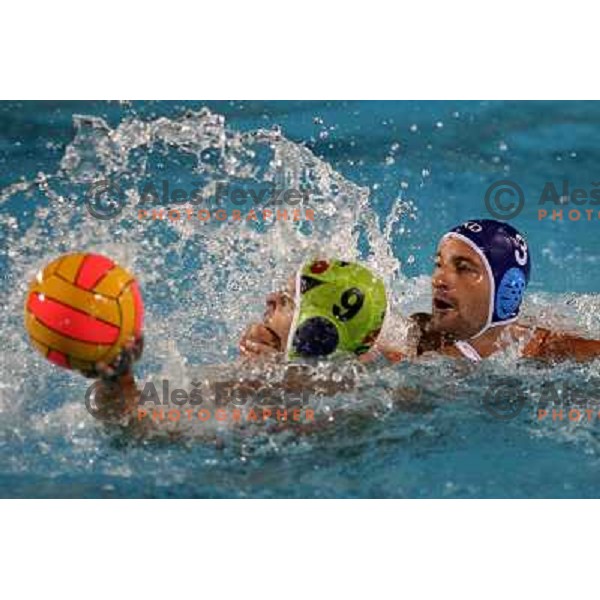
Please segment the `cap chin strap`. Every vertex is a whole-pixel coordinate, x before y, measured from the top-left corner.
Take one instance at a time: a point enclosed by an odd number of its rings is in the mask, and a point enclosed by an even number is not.
[[[491,328],[507,324],[516,320],[517,316],[504,320],[493,322],[493,318],[495,305],[495,282],[489,261],[481,249],[469,238],[460,233],[450,232],[441,237],[440,243],[447,238],[455,238],[465,243],[478,254],[486,270],[490,284],[490,291],[488,317],[482,329],[468,339],[473,340],[477,339]]]
[[[481,361],[481,357],[477,351],[469,342],[462,340],[458,340],[453,344],[459,351],[462,355],[473,362],[477,363]]]
[[[501,326],[517,321],[518,315],[509,319],[499,321],[492,323],[488,325],[486,324],[483,329],[482,329],[477,333],[469,338],[471,340],[478,338],[489,330],[495,327]]]
[[[294,314],[292,320],[288,336],[286,347],[286,352],[285,356],[286,360],[289,360],[290,353],[292,349],[294,336],[295,334],[300,314],[301,292],[301,278],[302,266],[296,271],[295,282],[294,309]]]

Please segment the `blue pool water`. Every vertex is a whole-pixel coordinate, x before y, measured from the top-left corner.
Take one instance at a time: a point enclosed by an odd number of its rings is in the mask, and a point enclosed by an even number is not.
[[[383,273],[402,313],[428,309],[428,277],[437,240],[450,227],[471,217],[489,217],[483,200],[488,186],[504,178],[518,183],[526,197],[525,209],[512,223],[526,234],[532,253],[533,269],[525,318],[600,337],[598,209],[593,220],[569,221],[565,205],[563,221],[538,220],[538,199],[547,181],[590,190],[599,182],[600,102],[250,102],[1,102],[0,109],[0,324],[3,340],[0,362],[0,496],[11,497],[598,497],[600,420],[537,420],[535,404],[548,390],[575,386],[598,413],[598,363],[542,367],[518,361],[508,353],[477,367],[439,358],[361,373],[359,389],[319,402],[320,428],[310,433],[221,426],[201,428],[172,441],[157,439],[134,440],[98,423],[85,410],[84,395],[88,380],[50,365],[29,346],[21,318],[27,283],[42,265],[65,251],[101,251],[131,268],[140,279],[147,311],[145,354],[136,371],[141,379],[188,381],[212,365],[227,365],[236,359],[239,334],[248,322],[261,316],[264,294],[284,281],[305,255],[318,250],[364,259]],[[325,198],[313,226],[141,223],[135,216],[132,196],[120,217],[102,222],[91,218],[83,203],[90,182],[102,177],[132,191],[145,182],[167,180],[183,187],[200,178],[206,187],[215,182],[306,184]],[[525,402],[522,412],[510,421],[492,417],[485,402],[500,386]],[[396,403],[398,389],[417,391],[420,400],[408,410]]]

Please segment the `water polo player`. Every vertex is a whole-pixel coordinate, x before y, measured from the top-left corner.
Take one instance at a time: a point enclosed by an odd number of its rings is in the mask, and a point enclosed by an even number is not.
[[[270,294],[267,298],[267,308],[262,322],[250,325],[241,340],[240,349],[242,355],[251,358],[285,353],[288,359],[337,357],[350,355],[361,356],[371,349],[380,332],[386,315],[387,303],[384,282],[368,268],[357,263],[337,260],[315,260],[307,263],[290,279],[286,290]]]
[[[289,282],[286,290],[268,294],[263,322],[249,326],[240,344],[241,355],[246,358],[272,357],[285,358],[289,363],[284,379],[275,385],[290,391],[309,389],[320,394],[332,394],[353,386],[353,381],[344,379],[328,380],[321,371],[313,378],[309,364],[313,360],[342,360],[364,356],[375,344],[386,316],[387,298],[384,282],[368,268],[356,263],[337,260],[314,260],[306,263]],[[131,413],[139,396],[132,370],[133,363],[141,354],[140,344],[131,343],[112,365],[96,364],[98,375],[107,385],[101,398],[109,413],[115,407]],[[252,385],[252,379],[244,382],[238,378],[230,383],[232,389],[240,385]],[[111,407],[111,402],[116,399],[120,400]]]
[[[442,237],[438,246],[435,268],[432,277],[432,314],[422,317],[421,323],[424,338],[433,338],[437,344],[436,350],[452,356],[463,356],[476,362],[510,345],[516,345],[523,357],[586,360],[600,355],[600,341],[584,339],[564,332],[553,332],[545,328],[527,326],[517,321],[531,270],[530,252],[525,237],[509,224],[493,220],[471,220],[457,226]]]

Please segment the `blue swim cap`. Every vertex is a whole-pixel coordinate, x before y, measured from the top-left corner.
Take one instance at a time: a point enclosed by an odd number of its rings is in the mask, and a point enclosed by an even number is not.
[[[526,239],[514,228],[506,222],[484,219],[468,221],[454,228],[442,237],[440,242],[449,237],[457,238],[466,243],[478,253],[486,268],[490,281],[490,305],[488,319],[483,329],[473,337],[477,337],[491,327],[512,322],[517,318],[530,274],[531,263]]]

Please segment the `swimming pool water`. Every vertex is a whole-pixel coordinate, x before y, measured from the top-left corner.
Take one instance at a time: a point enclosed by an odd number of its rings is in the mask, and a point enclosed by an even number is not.
[[[51,366],[31,350],[22,327],[22,302],[28,279],[43,264],[63,251],[85,249],[103,252],[132,267],[141,282],[147,309],[146,350],[138,369],[140,377],[188,379],[209,365],[234,361],[238,336],[250,319],[259,317],[265,292],[284,279],[303,254],[318,248],[368,259],[383,271],[404,312],[428,308],[428,277],[437,240],[450,227],[472,217],[487,217],[484,194],[491,183],[505,178],[521,185],[526,197],[524,210],[512,223],[528,236],[534,266],[525,313],[530,318],[600,336],[598,220],[538,220],[539,196],[547,181],[591,191],[597,178],[600,102],[253,102],[0,102],[0,323],[3,339],[0,367],[0,495],[7,497],[598,497],[599,421],[538,420],[533,404],[548,384],[578,384],[592,407],[598,400],[598,363],[537,368],[504,355],[479,367],[438,359],[366,373],[359,390],[330,400],[337,410],[335,420],[313,433],[223,430],[171,442],[133,440],[104,428],[85,411],[83,395],[89,381]],[[99,223],[90,218],[82,201],[90,178],[107,173],[124,186],[165,179],[187,186],[200,164],[202,178],[235,181],[307,182],[327,195],[326,215],[311,229],[210,226],[189,228],[158,224],[143,226],[126,210],[121,219]],[[518,417],[503,422],[490,415],[484,403],[501,383],[527,399]],[[394,401],[397,388],[418,389],[421,402],[409,410]]]

